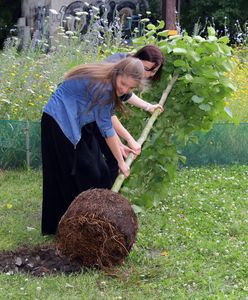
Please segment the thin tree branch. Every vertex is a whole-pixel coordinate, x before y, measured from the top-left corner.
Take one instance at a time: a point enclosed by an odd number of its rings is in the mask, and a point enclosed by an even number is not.
[[[153,113],[149,119],[145,127],[142,132],[140,137],[137,141],[141,146],[145,142],[150,131],[151,130],[154,123],[158,117],[160,113],[160,109],[158,107]],[[164,91],[160,99],[159,104],[163,107],[165,103],[170,92],[178,77],[178,74],[175,74]],[[119,174],[114,183],[111,189],[112,191],[117,192],[119,191],[125,179],[125,177],[122,173],[120,174]],[[135,157],[133,153],[130,153],[125,162],[130,167],[133,162]]]

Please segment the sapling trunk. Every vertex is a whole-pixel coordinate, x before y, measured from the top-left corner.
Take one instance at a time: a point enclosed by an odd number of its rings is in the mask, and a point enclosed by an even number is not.
[[[154,123],[158,117],[160,113],[160,109],[158,107],[153,113],[149,119],[138,140],[137,141],[141,146],[146,140],[149,133],[152,128]],[[159,103],[162,106],[164,106],[170,92],[178,77],[178,73],[172,77],[172,78],[168,84],[161,97]],[[111,189],[112,191],[117,192],[119,191],[125,178],[125,177],[122,173],[120,174],[119,174],[114,183]],[[125,162],[130,167],[133,162],[135,158],[134,154],[130,153]]]

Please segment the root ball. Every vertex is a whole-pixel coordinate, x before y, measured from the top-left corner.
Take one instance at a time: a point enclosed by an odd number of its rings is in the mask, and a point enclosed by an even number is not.
[[[73,260],[77,260],[83,265],[89,267],[109,267],[121,264],[129,253],[136,239],[137,227],[137,218],[128,200],[120,194],[107,189],[92,189],[81,193],[77,196],[61,219],[58,227],[56,239],[56,246],[59,251],[68,256]]]

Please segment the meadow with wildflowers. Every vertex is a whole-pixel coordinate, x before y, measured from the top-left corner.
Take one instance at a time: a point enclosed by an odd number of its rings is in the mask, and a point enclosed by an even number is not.
[[[83,55],[92,41],[80,42],[78,36],[74,40],[69,34],[68,36],[61,27],[54,42],[57,45],[56,50],[46,54],[41,48],[41,51],[29,49],[19,52],[18,47],[20,41],[16,37],[6,41],[5,50],[0,53],[0,67],[1,77],[0,85],[1,89],[0,96],[0,119],[23,120],[29,120],[36,121],[40,120],[43,107],[57,86],[63,79],[63,74],[72,67],[78,64],[90,62],[96,60],[98,54],[95,50],[93,42],[88,55]],[[60,31],[64,36],[59,35]]]
[[[229,107],[232,112],[234,118],[236,118],[239,122],[243,122],[248,123],[248,79],[247,81],[248,75],[248,49],[246,48],[240,49],[234,49],[233,60],[235,62],[235,66],[233,70],[228,75],[235,84],[236,89],[227,100],[226,103],[227,107]]]

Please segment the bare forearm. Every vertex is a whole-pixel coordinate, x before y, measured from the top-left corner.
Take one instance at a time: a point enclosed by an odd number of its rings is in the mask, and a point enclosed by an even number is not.
[[[144,110],[149,112],[152,113],[153,113],[158,107],[162,113],[163,111],[163,107],[159,104],[152,104],[138,97],[137,95],[133,94],[132,93],[131,99],[130,97],[127,101],[128,103],[133,105]]]
[[[119,162],[124,160],[120,150],[120,140],[117,135],[113,135],[115,136],[109,137],[105,139],[107,144],[117,161]]]
[[[141,147],[132,136],[125,128],[121,123],[116,116],[112,116],[112,123],[115,130],[118,135],[119,136],[126,140],[126,143],[127,141],[129,147],[132,149],[134,154],[139,155],[141,151]]]
[[[128,103],[133,105],[144,110],[148,111],[151,104],[145,101],[133,93],[131,97],[127,100]]]
[[[111,151],[114,156],[118,162],[118,165],[121,171],[126,177],[129,176],[130,172],[130,170],[124,160],[119,143],[120,142],[117,135],[116,134],[113,136],[105,139],[107,144]]]
[[[127,141],[128,141],[133,138],[132,137],[131,135],[121,123],[117,117],[117,116],[113,115],[115,116],[112,116],[112,123],[115,130],[117,134],[117,135],[121,137]]]

